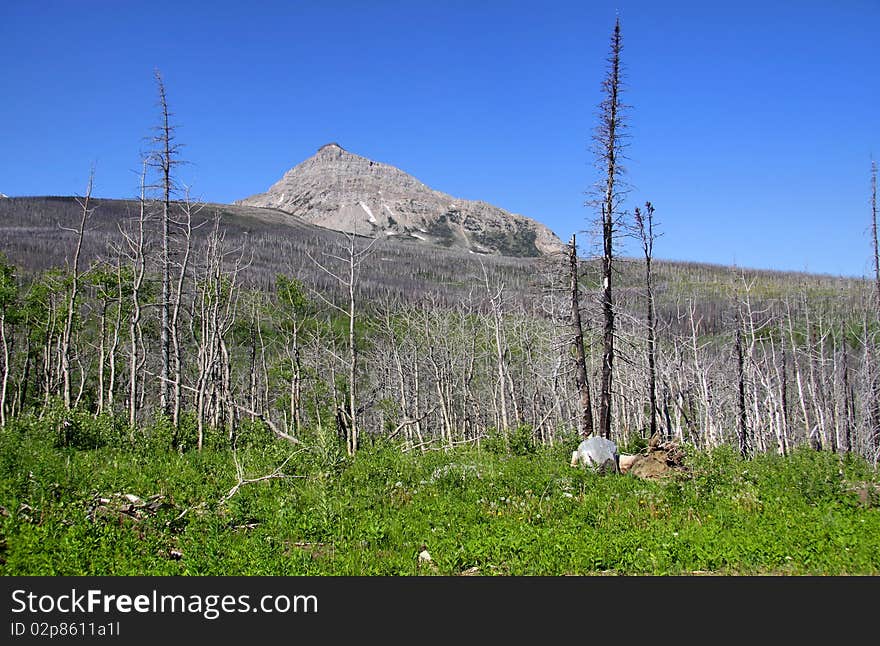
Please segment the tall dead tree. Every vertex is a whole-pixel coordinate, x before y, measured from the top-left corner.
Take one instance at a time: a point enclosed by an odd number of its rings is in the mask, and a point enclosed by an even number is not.
[[[14,319],[15,306],[18,299],[18,285],[14,266],[6,262],[5,256],[0,252],[0,345],[2,349],[3,368],[0,374],[0,429],[6,425],[7,396],[9,379],[11,373],[10,362],[12,358],[12,344],[14,337],[14,328],[10,324]]]
[[[160,309],[161,314],[160,335],[161,355],[160,378],[160,408],[167,415],[171,415],[171,348],[172,344],[171,321],[172,297],[171,284],[170,235],[170,216],[172,197],[175,191],[173,172],[174,167],[180,164],[179,155],[180,145],[175,142],[175,127],[171,123],[171,119],[164,82],[160,72],[156,69],[155,74],[159,98],[158,105],[160,112],[160,125],[156,127],[156,133],[152,139],[154,150],[150,158],[152,164],[158,173],[158,187],[161,193],[161,254],[160,267],[162,283]]]
[[[854,401],[854,395],[851,391],[849,373],[847,342],[847,330],[845,325],[841,323],[840,337],[841,335],[841,354],[842,372],[841,376],[842,386],[841,390],[842,400],[842,405],[841,424],[843,428],[843,432],[838,445],[842,453],[850,453],[852,450],[852,429],[855,418]]]
[[[123,282],[121,261],[117,258],[113,287],[114,291],[115,311],[112,326],[108,325],[108,333],[109,337],[106,348],[107,368],[106,399],[101,395],[110,411],[114,411],[115,401],[117,362],[116,357],[124,315],[123,302]],[[104,364],[102,359],[102,370]]]
[[[655,239],[653,218],[654,208],[651,202],[646,202],[644,216],[638,207],[634,210],[634,219],[641,242],[645,258],[645,280],[647,296],[647,348],[648,370],[648,387],[650,414],[650,436],[653,437],[657,431],[656,378],[656,346],[655,305],[652,280],[652,270],[653,244]]]
[[[183,239],[183,247],[180,260],[176,267],[177,272],[174,289],[170,294],[169,321],[170,345],[172,362],[169,371],[171,401],[169,402],[172,424],[175,428],[179,426],[182,402],[183,352],[180,336],[180,316],[185,282],[189,274],[188,267],[192,250],[193,224],[193,217],[203,208],[203,204],[195,204],[191,201],[189,189],[185,188],[184,199],[181,205],[181,219],[178,223],[179,229]]]
[[[129,364],[128,379],[128,418],[133,440],[133,430],[135,426],[138,407],[138,376],[146,360],[145,353],[141,352],[143,341],[141,325],[142,305],[141,300],[146,271],[146,248],[147,244],[145,233],[147,215],[146,188],[146,179],[148,159],[144,158],[142,162],[142,170],[140,176],[140,191],[138,205],[138,214],[135,233],[130,233],[120,226],[119,229],[123,239],[122,253],[131,264],[132,276],[130,291],[130,303],[131,311],[128,321]]]
[[[871,202],[872,224],[873,257],[875,274],[875,283],[877,299],[877,306],[879,312],[880,310],[880,248],[878,248],[877,211],[877,163],[872,158],[871,167]]]
[[[302,427],[302,392],[303,374],[301,329],[303,324],[307,302],[304,285],[296,278],[278,273],[275,284],[276,302],[274,310],[280,319],[279,326],[282,332],[285,358],[289,365],[289,416],[287,427],[289,433],[296,434],[300,432]]]
[[[62,227],[66,230],[74,232],[77,236],[72,260],[70,289],[68,294],[66,316],[60,342],[60,349],[61,369],[63,384],[63,399],[65,408],[71,408],[71,386],[70,361],[72,333],[77,307],[77,301],[79,293],[79,281],[80,277],[79,262],[81,254],[86,220],[91,212],[90,201],[94,177],[94,168],[89,176],[86,192],[82,199],[77,198],[81,211],[79,227],[75,230]]]
[[[748,424],[747,419],[745,400],[745,378],[744,359],[742,335],[742,329],[743,323],[740,315],[738,313],[736,322],[735,343],[735,349],[737,364],[737,384],[738,438],[740,454],[743,458],[748,457],[749,451]]]
[[[324,302],[345,316],[348,323],[348,394],[345,413],[345,431],[347,452],[351,457],[356,454],[359,444],[359,428],[357,422],[358,415],[357,380],[359,354],[357,349],[355,332],[357,310],[356,306],[357,282],[361,265],[379,238],[373,238],[363,249],[358,249],[357,236],[352,233],[345,234],[347,244],[343,252],[344,256],[324,254],[329,258],[341,264],[345,269],[337,274],[315,259],[307,252],[308,256],[317,267],[333,278],[345,294],[347,301],[346,307],[341,307],[317,292],[316,293]]]
[[[506,393],[506,345],[503,332],[503,304],[504,284],[491,285],[486,266],[481,262],[485,288],[492,315],[492,327],[495,344],[496,367],[498,379],[498,391],[500,399],[500,416],[499,425],[507,449],[509,426],[510,426]]]
[[[580,408],[578,418],[578,428],[580,436],[586,438],[594,433],[590,391],[589,387],[584,340],[584,335],[580,307],[580,294],[578,278],[578,263],[576,241],[576,236],[572,233],[569,255],[571,302],[571,321],[572,343],[575,354],[575,380],[579,396]]]
[[[623,172],[620,162],[622,154],[623,107],[620,96],[622,88],[621,63],[622,40],[619,19],[617,19],[612,33],[608,71],[602,83],[604,98],[600,104],[600,121],[594,136],[596,155],[605,175],[598,188],[601,195],[599,199],[602,243],[603,250],[602,261],[603,286],[601,300],[603,316],[603,352],[599,417],[599,434],[609,439],[611,433],[612,407],[612,385],[614,350],[615,315],[612,293],[612,282],[615,234],[619,227],[621,192],[618,181]]]

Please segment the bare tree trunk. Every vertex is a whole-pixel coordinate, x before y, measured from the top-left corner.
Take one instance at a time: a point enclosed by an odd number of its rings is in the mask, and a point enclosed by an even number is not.
[[[257,357],[257,336],[256,329],[259,324],[257,318],[257,304],[255,298],[251,304],[251,315],[249,323],[249,359],[248,386],[250,414],[251,421],[255,421],[257,417],[257,410],[261,407],[258,401]]]
[[[184,287],[187,276],[192,246],[192,227],[193,206],[187,189],[183,210],[184,219],[182,223],[182,229],[184,241],[183,257],[179,264],[176,284],[172,297],[169,315],[169,330],[173,361],[173,373],[171,377],[171,421],[175,429],[179,426],[182,401],[182,346],[180,342],[180,325],[179,321]],[[197,206],[196,212],[200,211],[202,206]]]
[[[786,455],[788,450],[789,438],[789,422],[790,418],[788,406],[788,385],[787,356],[785,346],[785,338],[784,331],[780,323],[780,338],[782,346],[782,355],[780,394],[782,413],[782,434],[783,440],[782,455]]]
[[[871,167],[871,206],[872,218],[871,222],[872,230],[873,256],[875,275],[875,284],[877,300],[876,305],[880,312],[880,248],[878,248],[877,206],[877,163],[872,158]]]
[[[9,365],[10,359],[9,341],[7,337],[6,316],[5,308],[0,311],[0,342],[2,342],[3,360],[3,369],[2,378],[0,378],[0,427],[5,427],[6,423],[6,406],[8,382],[10,371]]]
[[[864,311],[863,332],[863,358],[862,363],[864,371],[864,382],[863,407],[865,411],[866,436],[863,445],[867,448],[870,460],[876,465],[880,451],[880,383],[877,372],[877,360],[875,344],[869,329],[868,309]]]
[[[842,392],[843,406],[842,419],[843,433],[840,449],[845,453],[850,453],[852,450],[852,428],[854,420],[853,401],[850,390],[849,379],[848,357],[845,326],[841,326],[841,336],[842,342],[841,346],[842,374],[841,378],[842,382]]]
[[[396,371],[398,392],[398,399],[401,411],[401,415],[405,420],[408,416],[408,404],[406,394],[407,393],[405,381],[405,375],[399,350],[399,345],[396,339],[392,339],[392,357]],[[406,442],[406,446],[411,446],[411,432],[408,424],[404,429],[404,437]],[[393,334],[392,325],[389,321],[389,332]]]
[[[809,384],[818,423],[817,444],[820,449],[830,444],[826,420],[824,380],[821,376],[825,373],[822,369],[825,359],[825,334],[822,330],[821,318],[817,324],[818,328],[808,326],[808,333],[810,340],[811,350],[809,358]]]
[[[579,396],[580,413],[578,417],[578,430],[581,437],[586,438],[593,434],[593,422],[589,384],[586,363],[586,356],[583,329],[580,308],[580,293],[578,279],[578,264],[576,240],[575,234],[572,234],[570,245],[569,258],[571,301],[571,320],[572,342],[575,353],[575,381]]]
[[[813,449],[818,451],[822,449],[822,438],[821,434],[824,422],[820,408],[817,402],[818,393],[816,392],[814,368],[814,357],[813,347],[815,338],[809,314],[809,309],[806,292],[802,295],[805,315],[806,335],[807,367],[808,369],[806,386],[815,414],[815,425],[810,426],[808,430],[808,437],[810,445]]]
[[[14,355],[15,339],[15,322],[17,317],[14,316],[18,298],[18,285],[14,266],[7,263],[0,255],[0,344],[2,344],[2,358],[3,362],[2,375],[0,375],[0,429],[6,425],[8,408],[10,417],[15,414],[15,396],[10,407],[8,398],[11,369],[10,363]],[[30,335],[26,324],[24,337],[27,351],[27,340]],[[24,355],[28,356],[28,351]]]
[[[348,453],[352,456],[356,454],[359,445],[357,417],[357,399],[356,388],[358,355],[355,340],[356,301],[354,288],[356,268],[354,246],[354,238],[352,237],[349,259],[348,302],[348,345],[349,357],[348,370],[349,386],[348,409],[349,422]]]
[[[302,391],[302,368],[301,355],[299,347],[298,332],[295,326],[292,335],[292,347],[287,347],[286,350],[290,364],[291,376],[289,383],[289,393],[290,401],[289,408],[291,423],[295,433],[299,433],[302,425],[301,403]]]
[[[735,348],[737,359],[738,393],[737,406],[738,404],[738,433],[740,453],[743,458],[748,457],[749,451],[749,442],[745,402],[745,385],[744,362],[742,339],[742,324],[738,316],[735,340]]]
[[[785,400],[787,391],[786,358],[784,330],[779,324],[780,343],[781,347],[781,363],[777,356],[775,343],[770,342],[771,354],[770,360],[776,378],[774,382],[772,376],[768,376],[765,381],[765,386],[768,392],[768,396],[773,403],[773,416],[775,420],[775,427],[777,451],[779,455],[784,456],[788,454],[787,423],[787,405]]]
[[[79,386],[77,394],[72,403],[74,408],[79,406],[85,387],[85,383],[86,379],[85,374],[86,370],[81,357],[78,353],[76,356],[76,362],[79,369]],[[76,337],[79,337],[78,332]],[[74,345],[78,345],[78,343]]]
[[[163,413],[172,417],[171,402],[171,298],[170,221],[171,200],[175,187],[172,174],[173,168],[180,162],[176,159],[180,146],[174,143],[175,126],[171,125],[169,108],[164,83],[160,73],[157,69],[154,74],[158,90],[161,119],[157,135],[153,137],[153,142],[158,148],[150,158],[160,174],[159,182],[162,194],[161,233],[161,257],[160,266],[162,283],[160,308],[161,312],[160,338],[161,352],[160,383],[160,407]]]
[[[99,318],[99,336],[98,359],[98,400],[96,413],[99,415],[103,413],[104,409],[104,397],[105,393],[104,388],[105,356],[106,323],[107,301],[102,299]]]
[[[236,432],[238,425],[238,412],[235,405],[232,389],[231,369],[231,361],[227,345],[222,333],[219,338],[220,346],[220,354],[222,361],[222,379],[221,383],[224,421],[226,425],[228,439],[231,446],[235,446]]]
[[[795,339],[792,318],[790,308],[787,303],[788,311],[788,317],[789,337],[792,350],[792,358],[796,381],[799,401],[804,421],[804,428],[808,437],[812,437],[812,427],[808,413],[799,363],[797,356],[797,347]]]
[[[31,338],[29,334],[24,335],[25,346],[23,352],[25,358],[22,370],[22,376],[16,388],[16,392],[14,400],[12,403],[11,416],[20,413],[23,409],[27,398],[30,381],[30,377],[32,362]]]
[[[266,355],[266,344],[262,333],[262,329],[258,323],[257,333],[260,349],[260,359],[261,379],[263,386],[262,398],[260,405],[260,410],[265,412],[265,417],[268,421],[270,413],[269,403],[270,399],[270,390],[269,373]]]
[[[600,159],[605,163],[605,177],[604,196],[601,203],[603,253],[602,264],[603,287],[601,300],[603,316],[603,349],[599,418],[599,434],[609,439],[611,434],[612,408],[612,388],[614,348],[615,316],[612,293],[612,283],[614,252],[614,237],[616,229],[616,214],[619,198],[616,180],[622,170],[617,161],[621,153],[620,130],[622,126],[620,93],[621,87],[620,66],[622,45],[619,18],[613,30],[608,74],[603,82],[604,99],[601,105],[600,124],[598,134]]]
[[[716,446],[721,440],[717,436],[720,426],[713,414],[710,398],[710,390],[707,375],[707,367],[700,361],[700,348],[698,344],[699,329],[702,321],[696,319],[696,300],[691,300],[689,304],[688,313],[691,331],[691,349],[693,356],[694,376],[700,389],[700,396],[704,404],[702,428],[707,446]],[[684,387],[680,387],[679,392],[683,391]]]
[[[205,247],[203,272],[198,283],[199,287],[197,296],[198,306],[199,329],[197,354],[198,358],[198,373],[196,379],[197,437],[197,450],[201,451],[204,447],[205,433],[205,422],[209,417],[212,426],[216,428],[219,424],[223,393],[221,389],[221,344],[222,325],[220,312],[223,305],[222,268],[223,251],[222,247],[223,237],[219,230],[219,216],[215,221],[213,230],[209,237]]]
[[[132,310],[129,319],[129,371],[128,378],[129,398],[128,405],[129,423],[132,441],[139,406],[138,393],[138,374],[142,368],[145,360],[140,351],[142,346],[141,315],[141,291],[146,271],[145,242],[146,202],[145,198],[147,159],[142,160],[142,170],[140,184],[139,210],[136,236],[132,237],[123,231],[128,250],[125,254],[132,260],[133,268],[131,299]]]
[[[422,449],[424,452],[424,442],[422,428],[422,423],[423,419],[420,413],[420,400],[421,384],[420,373],[418,364],[417,355],[413,355],[413,366],[412,370],[414,377],[413,406],[416,422],[414,428],[419,445],[423,447]]]
[[[505,447],[508,448],[509,417],[507,407],[505,365],[505,346],[502,336],[503,332],[502,323],[502,305],[503,285],[499,286],[497,291],[493,294],[486,266],[481,263],[484,279],[484,284],[489,303],[492,311],[492,320],[494,337],[497,379],[497,388],[500,404],[500,430],[505,443]]]
[[[346,439],[347,453],[352,456],[356,454],[359,444],[359,427],[357,421],[358,414],[357,403],[357,387],[358,353],[356,345],[355,325],[356,321],[356,286],[360,265],[378,239],[374,238],[364,249],[358,251],[355,234],[345,234],[348,241],[345,257],[329,255],[329,257],[343,263],[346,269],[346,276],[339,276],[308,254],[313,263],[320,269],[332,277],[345,290],[347,298],[347,307],[343,308],[332,302],[319,293],[315,292],[325,303],[345,315],[348,321],[348,370],[349,387],[346,405],[347,426]]]
[[[94,168],[90,173],[85,196],[82,200],[77,199],[81,209],[80,225],[77,231],[77,240],[73,256],[71,284],[67,305],[67,313],[62,335],[60,348],[61,368],[63,383],[63,397],[65,408],[71,408],[71,382],[70,359],[72,333],[79,288],[79,261],[81,253],[86,220],[91,212],[89,206],[94,177]]]
[[[121,273],[121,267],[117,257],[117,298],[116,315],[113,327],[113,335],[108,352],[109,374],[107,388],[107,406],[111,412],[113,412],[115,401],[116,377],[117,370],[116,365],[116,353],[119,346],[120,333],[122,324],[123,314],[122,301],[123,289]]]
[[[652,279],[652,267],[653,245],[655,238],[653,230],[654,220],[653,222],[654,206],[649,202],[645,203],[645,216],[643,217],[639,209],[635,208],[635,219],[642,243],[645,259],[645,280],[647,295],[647,330],[648,388],[650,416],[649,429],[651,438],[657,433],[656,371],[656,341],[655,306]]]

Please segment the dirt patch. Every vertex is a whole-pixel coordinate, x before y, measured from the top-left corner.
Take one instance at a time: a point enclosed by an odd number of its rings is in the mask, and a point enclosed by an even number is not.
[[[658,435],[654,435],[649,441],[648,446],[639,453],[632,455],[620,455],[620,462],[621,472],[630,474],[645,479],[662,479],[689,471],[684,464],[684,452],[675,442],[662,440]]]
[[[880,506],[880,484],[866,481],[849,484],[848,490],[855,494],[861,506],[868,508]]]

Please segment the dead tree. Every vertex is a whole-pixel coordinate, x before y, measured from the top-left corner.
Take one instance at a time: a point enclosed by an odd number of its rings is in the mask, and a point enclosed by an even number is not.
[[[786,311],[789,343],[791,348],[792,362],[794,373],[801,413],[803,417],[803,427],[808,436],[812,437],[813,428],[807,408],[806,400],[800,363],[798,359],[798,345],[795,337],[793,320],[790,303],[786,299]]]
[[[234,400],[231,388],[231,366],[227,338],[235,323],[239,289],[239,274],[244,269],[243,250],[225,252],[225,231],[220,229],[218,214],[214,221],[214,226],[204,246],[204,254],[201,267],[197,273],[194,310],[196,322],[192,324],[195,332],[197,373],[194,388],[197,419],[197,448],[200,452],[204,446],[205,431],[208,424],[216,430],[225,422],[230,442],[234,443],[236,418],[239,409]],[[226,256],[238,253],[237,259],[227,269]]]
[[[358,354],[355,335],[356,311],[356,288],[360,267],[378,239],[374,237],[363,249],[358,249],[357,236],[350,233],[346,235],[347,243],[344,256],[324,254],[329,258],[343,264],[345,272],[335,273],[314,258],[307,251],[308,256],[317,267],[333,278],[344,291],[347,297],[347,306],[343,308],[337,305],[319,293],[316,294],[327,304],[347,317],[348,323],[348,376],[349,386],[345,412],[347,453],[351,456],[355,455],[359,444],[357,419],[358,415],[356,380],[358,368]]]
[[[863,383],[862,405],[865,427],[864,445],[867,450],[868,458],[876,465],[880,456],[880,379],[878,379],[877,368],[876,339],[870,331],[870,322],[867,306],[864,311],[862,342],[863,347],[862,366],[864,374],[862,379]]]
[[[303,378],[301,330],[307,301],[304,285],[297,279],[280,274],[276,276],[275,287],[276,299],[274,310],[279,319],[279,326],[282,332],[284,353],[290,369],[290,377],[288,382],[289,402],[289,419],[287,423],[288,432],[295,434],[301,432],[302,422],[302,384]]]
[[[72,332],[76,313],[80,278],[79,265],[86,221],[91,211],[89,204],[94,180],[94,169],[92,169],[89,176],[85,195],[82,199],[76,198],[82,210],[78,229],[74,230],[62,227],[66,230],[75,232],[77,236],[72,262],[70,287],[67,302],[67,310],[60,342],[60,349],[61,369],[63,384],[63,399],[65,408],[71,408],[71,386],[70,361]]]
[[[10,367],[12,343],[14,338],[13,326],[9,325],[14,316],[14,310],[18,296],[18,286],[14,267],[6,263],[4,257],[0,253],[0,345],[2,345],[3,363],[3,370],[0,379],[0,429],[6,425],[6,418],[8,383],[11,371]]]
[[[586,363],[586,357],[583,328],[580,309],[580,292],[578,278],[578,263],[576,241],[576,236],[572,233],[569,255],[571,306],[571,321],[572,343],[575,354],[575,381],[578,392],[580,408],[578,419],[578,428],[580,436],[585,438],[593,434],[593,422],[589,384]]]
[[[873,256],[875,275],[875,284],[877,300],[876,304],[879,312],[880,310],[880,248],[878,248],[877,211],[877,163],[872,158],[871,167],[871,201]]]
[[[146,273],[146,226],[147,214],[146,191],[146,172],[149,161],[143,158],[140,179],[139,207],[135,233],[131,234],[121,228],[124,247],[122,252],[132,265],[132,281],[130,294],[131,308],[128,323],[129,362],[128,381],[128,413],[130,429],[133,434],[138,408],[138,375],[141,371],[145,362],[145,354],[141,351],[143,347],[143,338],[141,324],[142,309],[141,296]]]
[[[612,386],[614,351],[615,317],[612,289],[615,235],[619,227],[621,192],[618,181],[623,172],[620,162],[622,155],[623,107],[620,96],[622,88],[621,67],[622,42],[619,18],[615,23],[612,35],[608,71],[602,83],[604,98],[600,104],[600,122],[594,136],[598,161],[604,172],[604,179],[598,189],[601,195],[597,201],[600,208],[602,247],[602,271],[603,285],[601,299],[603,318],[603,354],[601,370],[601,383],[599,417],[599,434],[609,439],[611,432],[612,408]]]
[[[184,246],[182,253],[182,257],[177,265],[177,273],[175,286],[171,296],[171,301],[169,309],[169,323],[170,343],[173,360],[172,364],[173,374],[169,374],[171,390],[171,400],[170,404],[172,425],[176,428],[179,426],[182,401],[182,367],[183,363],[182,346],[180,339],[180,316],[184,287],[189,271],[189,265],[192,248],[193,224],[193,216],[203,209],[203,204],[193,202],[190,198],[189,188],[185,188],[185,200],[180,204],[182,220],[177,223],[183,236]]]
[[[787,455],[789,442],[788,436],[789,430],[790,416],[788,402],[788,381],[787,358],[785,339],[786,339],[785,332],[782,322],[780,320],[779,329],[780,342],[782,347],[780,386],[780,390],[782,442],[780,448],[780,452],[783,456]]]
[[[112,337],[107,351],[109,367],[109,371],[107,389],[107,405],[110,411],[114,411],[116,386],[117,364],[117,360],[116,356],[120,341],[120,336],[124,314],[124,297],[123,272],[120,258],[117,255],[116,270],[116,315],[114,319]]]
[[[845,325],[841,324],[840,337],[841,335],[841,397],[842,401],[841,424],[843,432],[839,442],[839,447],[842,453],[850,453],[852,450],[852,430],[855,417],[853,403],[854,397],[850,387],[849,364],[847,345],[847,330]]]
[[[638,233],[641,241],[645,259],[645,281],[647,296],[647,348],[648,370],[648,389],[650,413],[650,431],[649,436],[653,437],[657,431],[656,376],[656,346],[655,305],[652,280],[652,268],[653,244],[655,239],[653,218],[654,208],[651,202],[646,202],[644,217],[638,207],[634,210],[634,217]]]
[[[118,333],[121,322],[121,277],[119,267],[113,268],[107,263],[100,262],[93,265],[89,271],[91,285],[94,291],[94,296],[98,301],[98,379],[97,390],[98,398],[96,410],[96,415],[100,415],[107,409],[112,410],[113,384],[112,371],[109,385],[106,373],[107,369],[108,357],[112,357],[114,350],[114,339],[118,339]],[[108,321],[114,305],[116,305],[116,312],[113,337],[108,341]]]
[[[748,457],[749,451],[749,446],[748,427],[745,400],[745,381],[744,358],[742,336],[742,323],[741,316],[738,314],[736,322],[735,343],[735,348],[737,364],[737,385],[738,435],[740,455],[744,458]]]
[[[161,313],[160,334],[161,355],[160,378],[160,408],[164,414],[171,416],[171,351],[172,347],[171,318],[172,307],[170,245],[171,201],[176,188],[172,170],[182,162],[178,158],[180,147],[175,141],[175,128],[172,124],[164,83],[160,72],[156,69],[155,74],[159,97],[160,123],[152,140],[155,149],[149,159],[159,175],[159,189],[161,193],[161,254],[160,267],[162,283],[160,309]]]
[[[508,434],[510,426],[506,392],[506,364],[505,360],[506,348],[503,331],[503,298],[504,288],[503,284],[497,285],[497,289],[493,290],[495,286],[491,284],[485,265],[481,262],[485,290],[492,314],[492,327],[495,344],[495,354],[498,389],[500,404],[500,429],[506,445],[508,441]]]

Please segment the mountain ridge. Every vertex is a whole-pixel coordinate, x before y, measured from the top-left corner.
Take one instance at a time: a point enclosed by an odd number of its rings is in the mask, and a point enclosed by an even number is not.
[[[314,224],[338,231],[366,236],[410,238],[427,245],[459,248],[477,254],[535,257],[553,254],[565,249],[562,241],[545,225],[533,218],[510,212],[481,200],[461,199],[434,189],[397,167],[349,152],[335,141],[320,147],[314,155],[290,169],[265,192],[234,201],[233,205],[266,207],[288,212]]]

